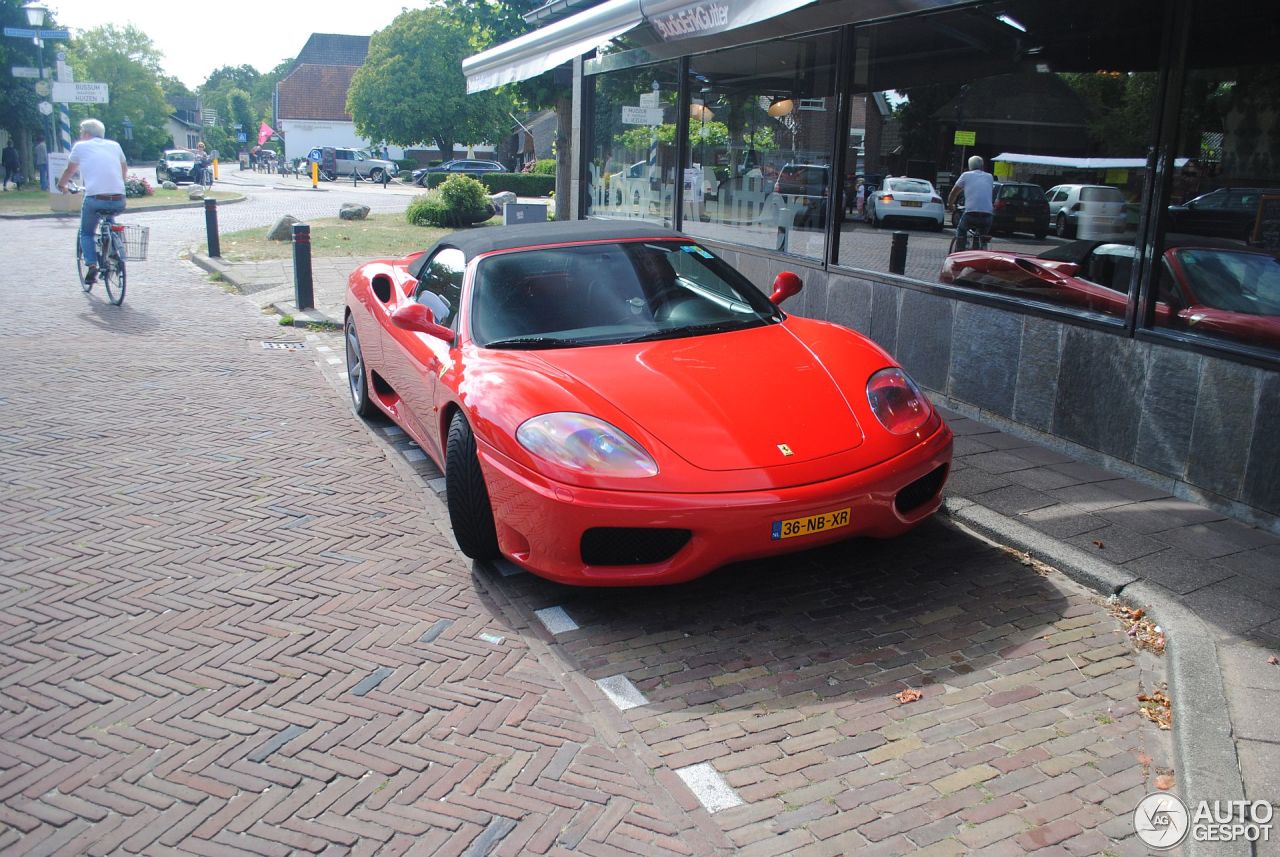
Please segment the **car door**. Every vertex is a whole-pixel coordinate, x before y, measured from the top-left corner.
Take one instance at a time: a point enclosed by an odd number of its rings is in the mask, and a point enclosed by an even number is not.
[[[437,337],[405,330],[388,324],[385,343],[387,365],[395,367],[389,380],[400,396],[406,412],[406,420],[418,428],[418,433],[431,447],[428,451],[442,460],[443,452],[438,415],[441,396],[439,377],[453,367],[453,346]],[[430,308],[437,323],[456,331],[466,260],[461,250],[445,247],[438,250],[427,263],[412,296],[406,296],[401,303],[415,302]]]

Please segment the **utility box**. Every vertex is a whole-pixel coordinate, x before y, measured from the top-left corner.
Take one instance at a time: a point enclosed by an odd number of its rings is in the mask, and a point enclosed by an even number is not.
[[[503,208],[504,225],[511,225],[525,223],[547,223],[548,206],[544,204],[523,203],[504,203]]]

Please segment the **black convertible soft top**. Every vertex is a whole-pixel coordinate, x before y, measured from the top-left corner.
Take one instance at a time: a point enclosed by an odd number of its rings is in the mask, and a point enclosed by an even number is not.
[[[441,238],[409,266],[408,273],[419,280],[427,261],[439,248],[449,247],[461,250],[467,259],[492,251],[551,244],[634,238],[688,238],[675,230],[650,224],[613,220],[576,220],[469,229],[451,233]]]

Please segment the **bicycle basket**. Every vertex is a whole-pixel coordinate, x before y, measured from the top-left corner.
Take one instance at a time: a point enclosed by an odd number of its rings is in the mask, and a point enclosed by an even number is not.
[[[146,260],[149,237],[149,227],[132,224],[124,224],[120,233],[123,243],[125,259],[139,261]]]

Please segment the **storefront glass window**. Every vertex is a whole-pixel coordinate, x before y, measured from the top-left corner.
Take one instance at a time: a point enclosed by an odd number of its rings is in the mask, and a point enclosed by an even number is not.
[[[1160,20],[1151,20],[1152,5],[1128,0],[1088,0],[1066,5],[1027,0],[977,6],[859,28],[854,33],[851,114],[846,146],[845,196],[834,253],[839,266],[889,272],[893,232],[907,233],[905,276],[1074,309],[1101,318],[1123,319],[1129,299],[1140,204],[1146,184],[1156,96]],[[981,169],[991,175],[992,198],[972,209],[991,211],[989,248],[952,254],[953,230],[968,202],[961,193],[949,206],[949,192],[974,155],[982,159]]]
[[[1280,352],[1280,113],[1280,64],[1274,48],[1280,35],[1280,22],[1274,2],[1267,0],[1218,4],[1200,1],[1194,7],[1174,166],[1155,278],[1154,326]]]
[[[837,119],[835,68],[837,34],[829,33],[785,39],[690,58],[689,155],[685,174],[683,229],[690,234],[821,259],[824,253],[827,210],[830,197],[831,151]]]
[[[675,140],[676,103],[678,98],[678,65],[674,61],[661,64],[597,75],[588,79],[594,86],[594,112],[587,152],[587,215],[593,218],[625,218],[670,224],[674,207],[675,185],[679,173]]]

